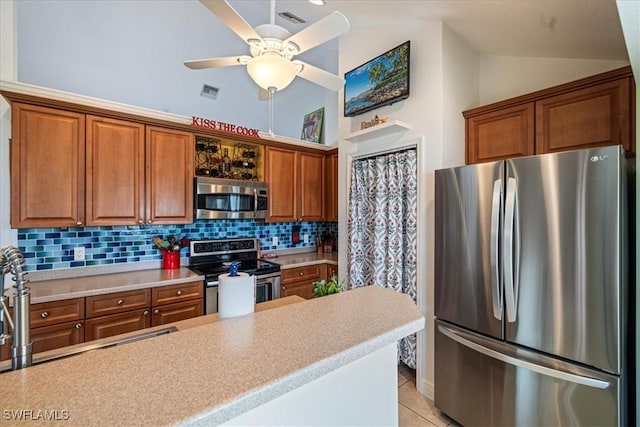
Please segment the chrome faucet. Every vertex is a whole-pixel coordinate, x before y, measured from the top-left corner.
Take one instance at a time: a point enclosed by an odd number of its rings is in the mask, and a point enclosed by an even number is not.
[[[0,296],[0,345],[4,345],[13,340],[11,349],[12,369],[15,370],[30,366],[32,362],[32,344],[30,334],[30,289],[24,285],[29,282],[25,277],[27,273],[23,271],[24,265],[24,259],[20,249],[10,246],[0,249]],[[12,272],[14,284],[14,317],[13,322],[8,309],[9,298],[4,295],[4,277],[7,272]],[[13,335],[9,334],[11,328]]]

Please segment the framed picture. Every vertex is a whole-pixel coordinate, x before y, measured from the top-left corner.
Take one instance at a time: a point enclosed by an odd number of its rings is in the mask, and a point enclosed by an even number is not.
[[[301,138],[302,140],[312,142],[318,143],[322,143],[323,118],[324,116],[324,107],[322,107],[304,116]]]

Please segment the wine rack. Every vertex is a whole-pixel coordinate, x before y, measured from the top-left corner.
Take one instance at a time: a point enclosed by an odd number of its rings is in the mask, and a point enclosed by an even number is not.
[[[221,144],[221,140],[214,138],[200,136],[196,136],[195,165],[195,174],[198,176],[207,176],[216,177],[220,176],[219,165],[221,161],[221,153],[222,149]]]
[[[233,147],[233,152],[231,170],[232,177],[235,179],[248,180],[257,180],[258,178],[257,170],[258,156],[259,154],[258,147],[244,144],[235,144]]]

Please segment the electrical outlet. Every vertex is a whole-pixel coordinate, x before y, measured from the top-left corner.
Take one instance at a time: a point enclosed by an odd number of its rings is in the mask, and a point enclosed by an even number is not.
[[[272,239],[272,244],[273,246],[277,246],[278,244],[278,238],[277,236],[273,236]]]
[[[85,259],[85,248],[81,246],[74,248],[74,261],[84,261]]]
[[[309,236],[310,235],[306,234],[304,236],[304,242],[305,244],[309,243]]]

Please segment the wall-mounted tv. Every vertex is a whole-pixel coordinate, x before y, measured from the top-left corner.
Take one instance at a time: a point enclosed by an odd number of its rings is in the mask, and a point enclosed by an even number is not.
[[[410,40],[361,65],[345,74],[344,103],[344,117],[350,117],[355,116],[382,106],[391,104],[409,97],[410,81]]]

